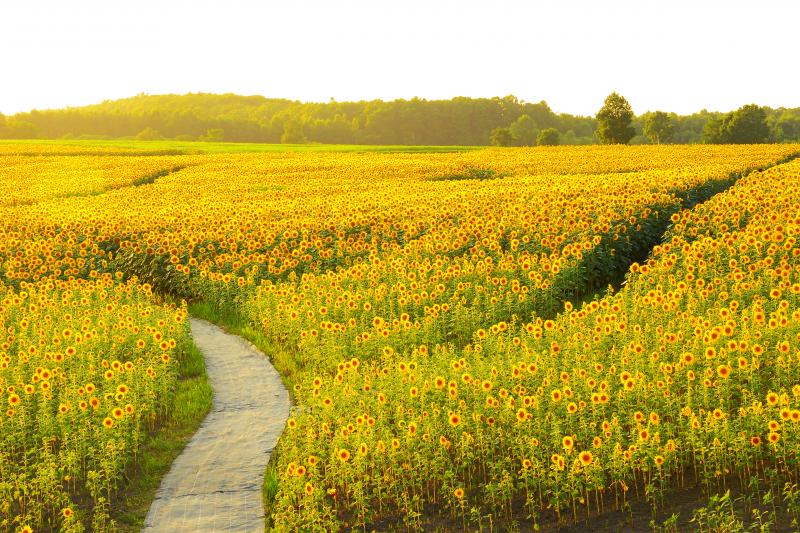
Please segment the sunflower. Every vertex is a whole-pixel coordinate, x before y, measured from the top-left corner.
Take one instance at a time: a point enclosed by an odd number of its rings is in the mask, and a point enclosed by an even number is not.
[[[593,454],[589,451],[583,451],[579,453],[578,457],[579,459],[581,464],[585,467],[585,466],[589,466],[593,461]]]
[[[770,406],[774,406],[778,404],[779,400],[779,395],[774,392],[770,391],[769,391],[766,396],[766,400],[767,402]]]

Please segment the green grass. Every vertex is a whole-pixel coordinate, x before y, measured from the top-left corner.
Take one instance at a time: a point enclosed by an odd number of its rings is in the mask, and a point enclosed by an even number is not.
[[[180,377],[176,388],[171,418],[153,434],[149,435],[141,447],[137,458],[125,472],[125,477],[129,480],[116,499],[118,503],[112,509],[111,514],[122,532],[137,532],[141,530],[148,511],[163,477],[169,470],[172,464],[199,427],[212,405],[212,390],[208,383],[204,361],[199,349],[192,343],[180,359],[179,373]]]
[[[269,524],[271,514],[270,510],[278,493],[279,485],[278,480],[277,461],[271,460],[267,467],[262,486],[262,495],[265,508],[265,512],[266,520]]]
[[[488,148],[484,146],[424,146],[388,145],[364,145],[306,144],[231,143],[227,142],[193,142],[166,140],[152,141],[123,140],[50,140],[36,139],[32,140],[0,140],[0,145],[39,145],[75,147],[94,147],[100,149],[114,148],[122,150],[134,150],[133,156],[148,152],[184,154],[207,153],[285,152],[372,152],[403,153],[458,152],[478,150]]]

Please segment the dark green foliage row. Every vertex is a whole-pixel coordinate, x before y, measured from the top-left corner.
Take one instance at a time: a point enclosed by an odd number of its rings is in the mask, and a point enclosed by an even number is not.
[[[285,143],[304,143],[392,145],[450,145],[473,146],[493,144],[516,146],[553,144],[553,135],[539,143],[539,135],[550,128],[558,132],[558,144],[588,144],[598,142],[596,118],[554,113],[545,102],[529,103],[512,96],[488,98],[459,97],[448,100],[428,100],[416,98],[410,100],[310,103],[253,96],[199,94],[139,96],[84,107],[23,113],[8,117],[0,116],[0,138],[61,138],[100,139],[123,138],[146,140],[166,138],[182,141]],[[632,118],[633,135],[630,144],[667,142],[700,143],[707,123],[731,125],[727,114],[703,111],[686,116],[662,112],[660,129],[644,131],[651,113]],[[769,140],[780,142],[800,139],[800,109],[762,109],[765,114]],[[705,140],[715,142],[716,137],[706,135]],[[503,130],[496,140],[492,136],[499,129]],[[737,119],[732,127],[736,131],[741,120]]]
[[[138,96],[85,107],[22,113],[6,119],[0,118],[0,138],[136,138],[154,140],[162,137],[187,141],[192,140],[279,143],[303,143],[405,145],[487,145],[493,128],[508,125],[526,114],[535,124],[535,129],[554,127],[571,138],[592,142],[594,119],[554,113],[546,103],[525,103],[513,96],[489,98],[454,98],[450,100],[428,100],[415,98],[410,100],[312,103],[252,96],[201,94],[182,95]]]
[[[427,178],[428,181],[443,181],[466,180],[485,180],[502,178],[506,176],[506,174],[498,174],[494,169],[480,169],[473,167],[468,167],[462,172],[436,176],[432,176]]]
[[[166,176],[170,174],[186,168],[185,166],[176,166],[171,168],[162,170],[149,175],[138,178],[132,182],[132,186],[140,186],[154,183],[158,178]]]

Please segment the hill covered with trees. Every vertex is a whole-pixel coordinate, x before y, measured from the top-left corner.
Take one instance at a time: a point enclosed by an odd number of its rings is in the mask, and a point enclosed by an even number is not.
[[[512,96],[488,98],[457,97],[449,100],[430,100],[415,98],[410,100],[308,103],[292,100],[230,94],[191,93],[184,95],[140,95],[83,107],[49,110],[36,110],[7,117],[0,114],[0,138],[118,138],[198,140],[239,142],[428,145],[482,145],[589,144],[598,142],[596,118],[553,112],[546,102],[529,103]],[[704,111],[686,116],[660,112],[653,122],[651,114],[634,117],[632,144],[655,142],[693,143],[700,142],[718,142],[730,139],[731,115]],[[760,108],[763,112],[769,140],[775,142],[800,140],[800,109]],[[645,135],[658,130],[658,135]]]

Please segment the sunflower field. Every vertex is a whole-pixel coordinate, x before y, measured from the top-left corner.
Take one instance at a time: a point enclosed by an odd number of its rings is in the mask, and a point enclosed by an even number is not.
[[[800,513],[800,374],[800,186],[800,164],[786,161],[800,150],[793,145],[498,148],[461,153],[335,153],[191,154],[11,144],[0,146],[0,304],[0,398],[6,411],[0,418],[0,530],[114,530],[109,514],[144,438],[170,416],[179,360],[190,344],[187,306],[166,301],[201,301],[220,315],[235,315],[272,343],[269,355],[291,389],[296,405],[269,468],[278,490],[267,495],[268,526],[278,531],[444,527],[452,530],[574,523],[640,501],[667,510],[671,492],[696,486],[707,496],[746,486],[781,499],[790,513]]]

